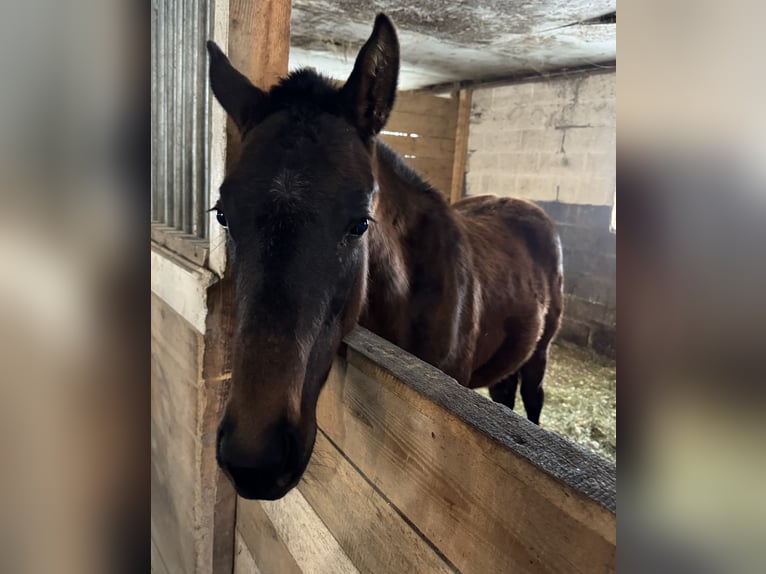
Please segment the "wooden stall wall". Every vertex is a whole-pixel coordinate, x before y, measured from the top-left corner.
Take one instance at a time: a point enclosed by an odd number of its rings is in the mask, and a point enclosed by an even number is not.
[[[321,396],[318,409],[319,429],[314,455],[301,483],[282,500],[271,502],[237,500],[235,570],[236,574],[361,573],[386,573],[589,572],[615,571],[615,466],[462,387],[446,375],[365,330],[359,328],[348,337]]]
[[[196,283],[201,291],[210,297],[211,312],[202,320],[202,328],[182,315],[183,307],[176,298],[173,306],[154,291],[151,297],[151,460],[152,516],[151,521],[152,571],[161,574],[223,572],[231,570],[235,493],[218,468],[215,459],[215,432],[226,394],[228,382],[224,372],[224,358],[215,346],[206,344],[206,339],[221,337],[225,325],[221,324],[220,294],[223,284],[219,282],[207,289],[211,274],[183,261],[156,246],[153,253],[178,269],[176,278],[181,286]]]
[[[383,133],[380,138],[403,156],[406,162],[423,176],[446,196],[450,196],[457,124],[458,99],[454,97],[442,97],[427,93],[411,92],[399,92],[395,106]]]

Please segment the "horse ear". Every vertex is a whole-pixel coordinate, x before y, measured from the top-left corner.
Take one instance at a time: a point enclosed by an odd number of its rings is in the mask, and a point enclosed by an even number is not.
[[[358,54],[353,70],[342,91],[344,97],[352,115],[352,119],[362,135],[368,137],[376,135],[382,130],[394,105],[399,69],[399,45],[395,29],[388,17],[381,13],[376,17],[373,32]]]
[[[266,94],[250,82],[244,75],[234,68],[228,58],[213,41],[207,41],[207,47],[210,57],[210,66],[209,73],[211,89],[215,97],[224,109],[234,121],[241,133],[247,125],[256,120],[258,107],[265,101]]]

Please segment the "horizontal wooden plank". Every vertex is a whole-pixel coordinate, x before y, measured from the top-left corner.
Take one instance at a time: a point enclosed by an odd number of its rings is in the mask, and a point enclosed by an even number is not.
[[[418,158],[407,158],[406,160],[413,168],[427,176],[442,177],[449,179],[451,178],[452,164],[452,158],[438,159],[416,157]]]
[[[456,124],[453,118],[444,118],[428,116],[416,113],[404,112],[392,113],[384,129],[387,131],[394,131],[406,133],[413,133],[423,136],[430,136],[440,138],[450,138],[454,139]]]
[[[207,310],[207,290],[217,279],[213,273],[201,267],[187,261],[160,245],[152,242],[151,255],[151,290],[201,333],[205,334]]]
[[[281,499],[274,501],[261,501],[262,508],[304,574],[360,574],[357,569],[299,490],[294,489]],[[338,503],[342,505],[342,493],[338,493],[339,497]]]
[[[320,400],[318,412],[321,429],[406,517],[464,574],[490,572],[607,572],[615,570],[615,497],[614,466],[462,387],[446,375],[365,330],[359,328],[347,337],[347,363],[337,360]]]
[[[398,92],[397,97],[393,112],[406,112],[427,115],[432,117],[437,116],[449,118],[456,114],[457,106],[455,99],[442,97],[420,92]]]
[[[316,444],[309,467],[299,485],[300,490],[357,568],[362,572],[385,574],[415,573],[454,574],[454,568],[443,559],[420,533],[404,520],[396,510],[320,431],[317,436]]]
[[[558,435],[545,430],[499,405],[458,384],[452,378],[364,328],[357,327],[344,340],[344,345],[352,351],[351,357],[359,357],[359,361],[350,361],[365,367],[375,366],[379,372],[388,374],[423,398],[442,408],[447,413],[455,416],[472,428],[521,456],[548,475],[558,479],[586,498],[615,514],[616,510],[616,469],[614,464]]]
[[[419,158],[432,158],[446,160],[451,160],[454,154],[454,140],[449,138],[420,137],[416,138],[381,134],[380,139],[389,145],[401,155],[414,155]]]
[[[252,551],[256,563],[264,574],[287,572],[302,572],[306,574],[360,574],[314,510],[299,491],[294,489],[281,499],[272,501],[259,501],[239,499],[237,506],[237,527],[246,543]],[[276,551],[280,556],[280,561],[285,563],[284,570],[274,570],[272,565],[267,566],[263,561],[269,548],[283,548],[290,554],[292,562],[288,562],[281,549]],[[268,532],[268,549],[262,541],[262,548],[254,549],[252,545],[260,540],[263,532]],[[241,529],[240,524],[245,521],[257,522],[256,527],[246,531]],[[275,539],[279,541],[281,546],[273,544]]]
[[[424,158],[406,158],[405,161],[419,174],[434,187],[449,197],[451,187],[452,159],[440,160]]]
[[[236,522],[237,535],[242,541],[244,545],[242,552],[248,554],[262,574],[300,574],[301,570],[269,518],[265,513],[260,502],[244,500],[240,498],[237,505]],[[248,559],[240,557],[240,562]]]
[[[249,550],[245,544],[240,534],[237,531],[235,538],[235,544],[234,567],[233,574],[263,574],[255,562]]]

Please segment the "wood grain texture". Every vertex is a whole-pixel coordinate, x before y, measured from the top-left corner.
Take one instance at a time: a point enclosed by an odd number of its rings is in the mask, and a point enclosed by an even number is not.
[[[310,464],[298,488],[360,572],[384,574],[397,574],[405,572],[443,574],[454,574],[454,568],[446,562],[421,534],[408,523],[376,489],[343,455],[320,430]]]
[[[168,569],[174,572],[195,572],[197,557],[197,547],[194,535],[196,528],[194,512],[195,504],[196,412],[197,406],[198,364],[196,360],[202,345],[202,337],[171,308],[156,296],[152,294],[151,309],[151,419],[152,430],[151,453],[152,512],[152,537],[161,556]]]
[[[405,112],[394,112],[391,115],[385,127],[385,131],[394,131],[411,133],[415,133],[422,137],[430,136],[440,138],[454,138],[455,128],[455,118],[451,118],[433,117],[419,113]]]
[[[461,572],[610,572],[614,570],[615,543],[615,490],[613,465],[531,424],[511,412],[458,385],[447,376],[361,328],[347,337],[347,362],[337,361],[318,406],[320,428],[379,489]]]
[[[450,138],[419,137],[414,138],[388,135],[384,134],[379,138],[394,149],[400,154],[405,155],[414,155],[419,158],[440,159],[446,159],[451,158],[454,154],[454,140]]]
[[[263,501],[261,505],[284,542],[304,574],[360,574],[357,569],[299,490],[295,489],[278,501]]]
[[[233,574],[263,574],[255,562],[250,552],[239,533],[237,533],[235,539],[235,546],[234,567]]]
[[[157,547],[155,540],[152,537],[151,542],[151,565],[150,569],[152,574],[171,574],[167,568]]]
[[[382,140],[403,156],[404,161],[414,169],[434,187],[449,197],[451,190],[455,140],[455,128],[457,120],[457,100],[453,98],[445,98],[417,92],[402,92],[397,95],[397,99],[390,118],[385,128],[386,133],[380,134]],[[403,136],[394,133],[407,134]]]
[[[201,369],[202,388],[198,397],[197,454],[200,476],[197,493],[198,506],[197,510],[198,522],[204,525],[202,531],[208,554],[208,560],[213,572],[229,572],[233,567],[233,556],[235,533],[236,494],[233,487],[218,466],[216,460],[216,444],[217,428],[225,406],[230,383],[230,342],[233,325],[233,301],[231,280],[227,277],[211,285],[206,292],[207,313]]]
[[[228,56],[233,65],[253,82],[259,88],[267,90],[288,72],[290,30],[291,0],[229,0],[229,9]],[[240,154],[240,141],[238,131],[230,117],[227,123],[228,129],[226,166],[233,166]]]
[[[288,68],[291,6],[290,0],[230,0],[229,5],[230,26],[229,33],[229,55],[233,64],[257,86],[263,89],[267,89],[286,73]]]
[[[260,502],[238,499],[237,526],[237,533],[245,547],[242,552],[247,552],[262,574],[300,574],[301,570],[269,518],[265,513]]]
[[[311,574],[359,574],[358,570],[299,490],[295,489],[278,501],[255,501],[238,499],[237,527],[245,543],[251,551],[257,565],[264,574],[300,573]]]
[[[453,203],[461,199],[464,194],[464,185],[469,131],[472,94],[471,90],[464,89],[459,91],[457,96],[458,102],[454,148],[454,155],[451,181],[450,202]]]
[[[207,343],[211,338],[211,321],[215,321],[216,313],[208,314],[208,330],[204,337],[156,295],[152,295],[151,317],[152,397],[152,474],[152,536],[168,570],[174,572],[214,572],[231,570],[233,555],[234,493],[215,463],[215,431],[225,398],[227,381],[220,377],[213,377],[215,346]]]
[[[423,158],[419,156],[415,158],[406,160],[413,168],[427,178],[432,179],[445,179],[451,182],[452,157],[445,157],[437,159],[433,158]],[[448,186],[447,190],[440,190],[448,193],[450,188]]]
[[[417,114],[426,115],[430,117],[454,118],[456,110],[456,100],[450,97],[442,97],[427,93],[411,91],[399,92],[395,105],[395,110],[402,112],[407,112]]]

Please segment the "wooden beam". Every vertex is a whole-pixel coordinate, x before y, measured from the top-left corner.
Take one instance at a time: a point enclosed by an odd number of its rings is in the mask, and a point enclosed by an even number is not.
[[[267,90],[288,72],[290,32],[291,0],[230,0],[229,5],[230,24],[228,38],[228,56],[233,65],[253,82],[259,88]],[[229,117],[226,162],[229,169],[239,156],[240,136],[233,122]]]
[[[445,574],[454,574],[454,570],[392,506],[375,488],[368,478],[359,472],[319,430],[310,464],[298,488],[317,513],[348,556],[361,572],[387,572]]]
[[[233,64],[257,86],[265,90],[269,88],[288,72],[290,33],[291,0],[230,0],[229,57]]]
[[[242,500],[237,512],[237,533],[242,542],[242,554],[246,556],[244,559],[237,557],[245,562],[248,556],[262,574],[301,574],[301,569],[295,560],[269,518],[264,511],[259,501],[252,501]]]
[[[457,119],[456,126],[453,165],[451,183],[450,202],[454,203],[463,197],[464,187],[464,179],[467,155],[467,147],[470,124],[470,114],[471,108],[472,90],[468,89],[462,89],[457,93],[458,101]]]
[[[236,537],[235,548],[234,570],[233,574],[264,574],[257,566],[250,551],[246,546],[241,536],[237,533]]]

